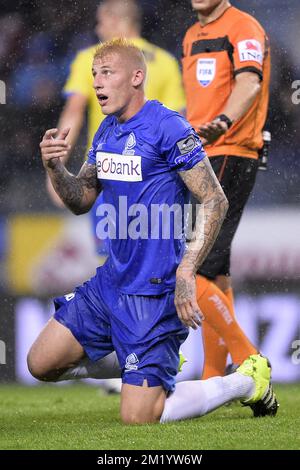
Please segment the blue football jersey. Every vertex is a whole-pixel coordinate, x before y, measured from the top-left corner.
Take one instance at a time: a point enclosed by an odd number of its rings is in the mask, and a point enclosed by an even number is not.
[[[128,294],[157,295],[174,289],[176,269],[181,260],[185,248],[184,225],[186,213],[185,204],[188,204],[190,195],[178,172],[189,170],[204,158],[205,154],[200,139],[187,121],[179,114],[170,110],[157,101],[147,101],[138,113],[124,123],[118,122],[115,116],[107,116],[99,127],[88,155],[88,163],[96,165],[98,177],[103,188],[103,204],[98,207],[99,222],[97,228],[97,237],[102,238],[109,237],[108,247],[109,255],[103,269],[108,270],[111,280],[116,283],[120,291]]]

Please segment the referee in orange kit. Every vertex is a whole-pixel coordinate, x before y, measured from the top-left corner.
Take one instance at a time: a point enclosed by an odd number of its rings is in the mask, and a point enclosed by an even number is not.
[[[201,137],[213,168],[221,184],[229,202],[229,209],[227,215],[215,244],[198,273],[198,299],[200,307],[212,305],[214,296],[210,296],[209,281],[213,281],[227,298],[227,307],[233,319],[234,311],[230,272],[230,256],[232,240],[236,231],[244,208],[254,184],[258,166],[258,154],[263,145],[262,132],[267,115],[270,73],[270,57],[268,41],[264,29],[253,17],[232,6],[228,0],[192,0],[191,3],[198,16],[198,20],[186,33],[183,43],[183,79],[187,103],[187,118]],[[224,374],[227,355],[227,348],[225,343],[204,320],[202,329],[205,357],[203,378]],[[254,353],[253,345],[247,342],[239,363],[247,352]],[[227,328],[232,328],[230,320]]]

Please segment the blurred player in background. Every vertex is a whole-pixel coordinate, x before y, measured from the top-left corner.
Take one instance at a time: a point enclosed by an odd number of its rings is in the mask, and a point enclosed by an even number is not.
[[[187,103],[187,119],[196,130],[201,137],[213,168],[229,201],[229,209],[218,237],[211,251],[198,272],[199,289],[203,290],[201,306],[202,310],[218,307],[221,313],[226,311],[227,327],[221,314],[218,320],[229,330],[235,328],[234,319],[234,302],[230,272],[230,257],[232,240],[236,231],[245,205],[253,187],[258,167],[258,154],[263,145],[262,131],[266,120],[268,101],[270,73],[270,55],[268,41],[265,32],[256,19],[232,6],[228,0],[192,0],[191,3],[198,16],[198,22],[187,30],[183,43],[183,79]],[[224,375],[228,350],[226,343],[205,320],[202,326],[205,360],[202,378],[206,378],[218,375]],[[257,351],[245,337],[242,342],[236,342],[234,348],[234,362],[239,364],[249,355]],[[211,285],[212,280],[218,289],[213,297],[207,286]]]
[[[201,312],[197,303],[195,275],[219,233],[228,205],[226,198],[206,156],[199,138],[185,119],[156,101],[146,100],[144,93],[146,66],[144,57],[140,49],[122,38],[102,44],[96,51],[93,63],[94,88],[103,111],[107,116],[96,133],[88,157],[77,177],[68,172],[61,160],[68,153],[70,146],[66,140],[69,129],[47,131],[40,145],[43,163],[55,189],[67,207],[77,215],[87,212],[94,203],[99,192],[103,190],[103,201],[114,209],[112,219],[112,235],[109,241],[109,255],[105,264],[98,269],[94,278],[75,289],[73,293],[55,299],[56,313],[43,330],[29,352],[28,365],[32,374],[42,380],[57,380],[69,368],[79,364],[86,354],[94,363],[116,350],[122,371],[121,418],[127,424],[170,421],[204,415],[232,399],[241,399],[247,405],[254,405],[264,400],[265,408],[277,404],[270,382],[270,367],[266,359],[258,354],[252,355],[231,375],[202,381],[182,382],[175,389],[175,378],[179,361],[179,347],[189,333],[187,327],[197,328],[201,323]],[[151,234],[158,221],[153,217],[149,226],[149,212],[158,204],[164,204],[171,208],[180,205],[182,212],[189,199],[190,191],[202,205],[197,207],[195,229],[190,241],[185,241],[183,212],[171,226],[170,237],[164,237],[160,228],[158,237]],[[141,239],[132,230],[132,210],[137,206],[146,208],[145,218],[139,215],[137,227],[146,222],[146,231]],[[120,207],[122,198],[127,200],[128,214]],[[199,217],[205,221],[204,226],[198,221]],[[177,238],[178,225],[182,228]]]

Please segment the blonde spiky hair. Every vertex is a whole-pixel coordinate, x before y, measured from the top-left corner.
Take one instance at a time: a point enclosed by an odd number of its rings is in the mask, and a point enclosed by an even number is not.
[[[132,62],[136,68],[142,69],[145,74],[147,68],[145,60],[144,55],[140,49],[127,39],[122,37],[112,39],[99,44],[94,54],[94,60],[103,58],[109,55],[118,54],[124,57]]]

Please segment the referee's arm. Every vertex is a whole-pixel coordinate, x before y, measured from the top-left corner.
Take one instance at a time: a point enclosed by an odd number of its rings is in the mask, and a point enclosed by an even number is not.
[[[222,115],[227,117],[231,124],[243,117],[251,107],[255,100],[261,89],[261,76],[254,72],[244,72],[236,75],[235,79],[235,83],[232,91],[222,112]],[[197,131],[200,136],[203,140],[204,145],[210,144],[217,140],[222,135],[226,133],[230,126],[224,120],[220,120],[218,116],[212,121],[201,125]]]

